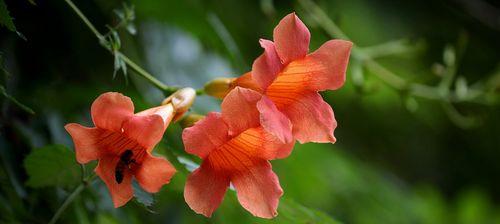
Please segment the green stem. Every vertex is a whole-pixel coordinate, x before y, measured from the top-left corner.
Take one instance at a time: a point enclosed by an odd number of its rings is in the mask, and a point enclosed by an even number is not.
[[[34,115],[36,113],[31,108],[25,105],[20,102],[15,98],[8,94],[4,86],[0,85],[0,95],[4,96],[5,98],[9,100],[16,105],[21,109],[30,114]]]
[[[171,87],[166,85],[157,79],[152,75],[131,60],[125,55],[118,50],[114,51],[105,45],[106,50],[107,48],[112,54],[116,54],[119,57],[131,68],[139,75],[144,78],[156,87],[161,90],[167,95],[174,92],[179,88],[175,87]],[[107,43],[105,36],[100,33],[95,27],[88,19],[71,0],[64,0],[73,10],[80,18],[85,24],[94,34],[101,43]]]
[[[363,52],[363,50],[356,46],[354,46],[352,51],[352,56],[361,61],[365,63],[365,66],[382,80],[396,89],[401,90],[405,89],[407,85],[406,81],[389,70],[375,61],[367,54]],[[320,7],[310,0],[299,0],[299,3],[309,12],[311,16],[330,36],[342,39],[349,40],[351,39],[336,25]]]
[[[69,196],[68,196],[64,202],[57,211],[52,218],[49,223],[49,224],[53,224],[57,222],[57,221],[60,217],[62,213],[71,203],[76,197],[78,195],[84,190],[85,186],[82,182]]]
[[[428,99],[454,103],[465,101],[480,103],[480,95],[484,95],[484,92],[479,93],[476,91],[469,91],[467,96],[462,99],[458,99],[453,92],[447,91],[445,95],[440,90],[439,86],[437,87],[414,83],[410,83],[374,60],[372,56],[364,51],[365,50],[354,45],[352,52],[352,57],[364,63],[364,66],[373,73],[382,81],[391,87],[399,91],[406,91],[412,95],[415,96]],[[299,4],[310,14],[311,18],[321,26],[330,36],[343,39],[350,40],[350,39],[328,16],[322,9],[311,0],[298,0]],[[456,73],[456,68],[452,68],[449,72],[452,74]],[[445,87],[449,88],[449,81],[447,81]],[[453,79],[452,75],[447,79]]]
[[[157,79],[134,62],[121,52],[117,51],[116,54],[131,68],[141,76],[147,80],[156,87],[161,90],[167,93],[172,93],[178,90],[178,88],[176,87],[171,87],[166,85]]]
[[[65,200],[53,216],[49,222],[49,224],[53,224],[56,223],[62,214],[66,209],[74,200],[85,188],[87,186],[88,186],[90,181],[94,178],[95,178],[95,175],[92,175],[77,186],[73,191]]]
[[[94,26],[87,18],[79,9],[71,0],[65,0],[65,1],[73,10],[81,19],[87,26],[96,36],[99,40],[104,39],[104,38],[100,33]]]

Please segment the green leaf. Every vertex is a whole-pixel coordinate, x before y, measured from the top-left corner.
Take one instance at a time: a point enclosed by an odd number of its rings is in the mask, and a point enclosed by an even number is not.
[[[24,161],[24,165],[29,177],[26,185],[33,187],[60,186],[72,186],[81,180],[81,169],[75,158],[75,153],[63,145],[49,145],[44,147],[34,150],[28,155]]]
[[[13,22],[13,20],[11,16],[9,14],[9,10],[8,12],[7,6],[4,1],[5,0],[0,0],[0,25],[2,25],[13,32],[16,32],[16,28]]]
[[[143,190],[135,180],[132,183],[132,184],[134,191],[134,195],[136,199],[136,201],[143,205],[147,208],[153,205],[154,204],[154,200],[153,195]]]
[[[276,220],[279,223],[291,223],[308,224],[312,223],[317,224],[341,224],[332,218],[328,215],[323,212],[314,209],[308,208],[290,199],[283,199],[280,204],[278,210],[279,214]]]

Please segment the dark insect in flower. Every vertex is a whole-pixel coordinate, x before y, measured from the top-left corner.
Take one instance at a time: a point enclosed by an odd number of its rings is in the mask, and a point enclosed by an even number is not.
[[[123,173],[125,170],[126,169],[130,169],[130,165],[136,162],[134,161],[136,160],[132,159],[133,154],[132,150],[128,149],[126,151],[121,154],[120,159],[117,164],[115,168],[115,179],[118,184],[121,184],[123,180],[124,176]]]

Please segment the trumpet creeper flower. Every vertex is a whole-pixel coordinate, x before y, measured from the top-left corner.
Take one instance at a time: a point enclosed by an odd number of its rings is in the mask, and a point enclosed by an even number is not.
[[[261,126],[261,114],[266,114],[267,123],[277,129],[291,129],[291,124],[286,118],[282,116],[272,102],[263,100],[261,94],[253,90],[237,87],[224,98],[221,107],[221,113],[211,112],[203,119],[197,122],[191,127],[185,129],[182,135],[186,151],[199,157],[203,160],[201,166],[190,174],[187,179],[184,194],[186,202],[195,212],[210,217],[220,204],[228,188],[232,184],[236,190],[238,200],[243,207],[255,216],[266,218],[271,218],[277,215],[277,210],[279,199],[283,193],[277,176],[272,170],[269,160],[288,156],[293,146],[292,142],[284,142]]]
[[[259,41],[265,52],[255,60],[252,66],[252,70],[238,78],[232,84],[233,88],[237,86],[253,89],[265,95],[263,100],[271,100],[279,110],[292,123],[292,133],[287,133],[285,129],[278,129],[280,136],[290,136],[302,143],[309,142],[334,143],[336,139],[333,132],[337,125],[332,108],[322,98],[318,91],[335,90],[341,87],[345,81],[345,75],[352,43],[344,40],[329,40],[313,52],[309,53],[310,32],[294,12],[282,19],[273,31],[274,41],[262,39]],[[266,129],[271,130],[268,123],[261,123]]]
[[[87,127],[74,123],[67,124],[65,127],[74,141],[77,163],[84,164],[94,160],[98,160],[98,165],[94,170],[105,183],[111,195],[115,207],[123,206],[133,197],[132,178],[134,177],[145,191],[153,193],[158,192],[163,185],[169,183],[176,170],[165,158],[153,156],[151,152],[156,144],[161,140],[166,128],[175,114],[172,104],[167,104],[134,114],[134,106],[131,99],[119,93],[109,92],[101,95],[94,101],[91,107],[92,119],[95,127]]]

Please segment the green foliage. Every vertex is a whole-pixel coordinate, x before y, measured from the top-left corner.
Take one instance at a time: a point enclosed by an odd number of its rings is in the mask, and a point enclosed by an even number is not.
[[[138,202],[145,206],[147,208],[153,205],[154,204],[154,200],[153,196],[149,193],[143,190],[136,181],[133,181],[134,196]]]
[[[271,162],[285,192],[278,209],[280,215],[269,221],[254,217],[240,206],[233,191],[228,192],[221,206],[210,219],[194,213],[186,204],[182,195],[187,171],[183,169],[158,193],[151,195],[134,185],[136,201],[114,210],[106,185],[96,177],[67,208],[59,221],[64,223],[338,223],[331,218],[347,223],[376,224],[422,223],[427,224],[456,223],[500,223],[499,189],[500,183],[496,178],[500,171],[498,145],[500,72],[497,37],[499,33],[482,26],[466,12],[448,2],[436,4],[432,0],[407,2],[403,4],[381,4],[370,0],[259,1],[222,1],[132,0],[136,7],[103,0],[87,1],[75,2],[98,30],[110,23],[109,29],[96,35],[114,56],[114,69],[110,66],[113,62],[96,44],[86,28],[62,1],[47,1],[45,9],[26,14],[14,25],[28,29],[33,40],[28,47],[20,40],[7,35],[0,36],[2,51],[14,55],[11,62],[16,81],[1,92],[12,102],[17,102],[8,92],[36,108],[39,116],[29,116],[12,109],[0,116],[1,138],[10,144],[0,147],[0,223],[35,223],[49,220],[67,196],[59,189],[79,182],[80,172],[72,152],[66,148],[52,145],[32,150],[26,134],[41,139],[37,145],[63,143],[69,145],[71,140],[62,127],[65,122],[91,123],[89,107],[95,97],[105,91],[120,91],[132,98],[138,110],[157,105],[163,95],[139,78],[127,85],[109,78],[109,73],[127,69],[124,62],[135,61],[167,84],[200,87],[204,81],[220,76],[236,76],[248,70],[252,62],[263,51],[258,45],[258,38],[271,38],[273,28],[283,15],[295,10],[311,31],[311,52],[333,36],[336,27],[355,42],[356,50],[352,53],[346,83],[340,90],[321,94],[332,104],[339,125],[335,132],[338,142],[333,146],[326,144],[297,145],[289,158]],[[166,151],[162,144],[154,151],[167,153],[169,161],[176,166],[192,165],[195,160],[184,152],[181,137],[182,129],[175,125],[168,128],[165,138],[170,148]],[[220,102],[201,96],[197,100],[193,111],[201,114],[218,109]],[[39,32],[43,24],[58,28],[49,32]],[[53,123],[50,114],[60,114],[60,122]],[[27,156],[25,163],[28,176],[22,171],[22,160]],[[470,121],[469,115],[481,118],[482,122]],[[415,90],[401,84],[419,84]],[[16,3],[8,8],[17,15]],[[242,69],[241,60],[249,66]],[[54,137],[56,132],[63,133],[60,137]],[[440,104],[447,99],[454,102]],[[41,26],[32,26],[35,20]],[[34,188],[24,188],[23,183]],[[133,24],[137,16],[137,27]]]
[[[37,188],[39,187],[56,186],[73,186],[81,180],[81,168],[77,163],[75,157],[75,153],[68,148],[62,145],[50,145],[34,150],[28,155],[24,161],[24,166],[28,174],[29,178],[26,183],[29,186]]]
[[[0,25],[4,26],[8,29],[13,32],[16,32],[16,28],[13,21],[12,17],[11,17],[7,8],[7,6],[4,1],[5,0],[0,0]]]
[[[282,199],[278,210],[280,215],[276,219],[276,223],[286,223],[307,224],[340,224],[340,222],[336,221],[326,214],[320,211],[308,208],[290,199]]]

